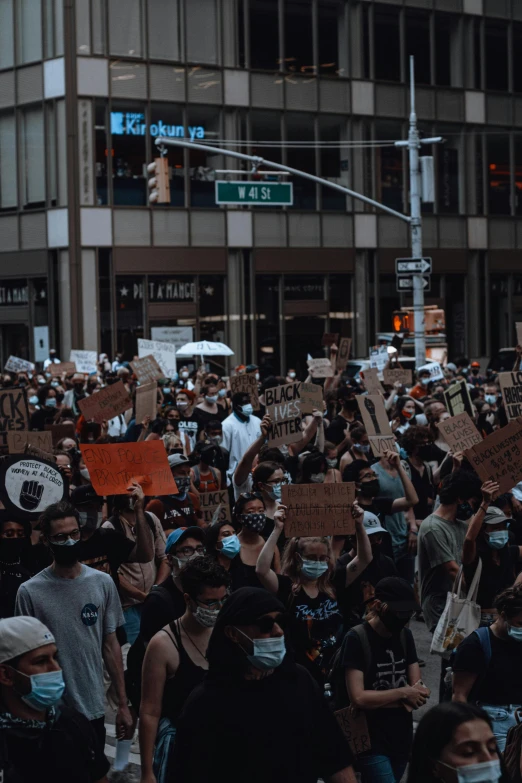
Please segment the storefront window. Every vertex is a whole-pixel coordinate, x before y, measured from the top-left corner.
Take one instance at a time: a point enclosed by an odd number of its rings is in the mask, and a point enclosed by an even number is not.
[[[146,283],[147,293],[148,303],[178,302],[196,302],[196,280],[193,276],[181,277],[165,277],[149,276]]]
[[[333,333],[338,333],[342,337],[351,337],[353,333],[353,319],[354,315],[352,309],[352,277],[349,275],[343,275],[330,275],[328,283],[329,301],[329,331]]]
[[[307,377],[307,356],[309,352],[315,358],[324,355],[322,349],[317,347],[321,345],[322,337],[325,331],[326,315],[311,315],[301,316],[285,315],[285,335],[286,367],[282,368],[283,372],[292,367],[297,371],[297,377]]]
[[[503,275],[497,276],[493,275],[489,279],[490,301],[490,312],[495,315],[490,319],[491,339],[491,355],[494,355],[498,350],[513,345],[511,331],[509,327],[509,275]]]
[[[260,275],[256,277],[256,312],[258,357],[257,362],[266,374],[278,374],[280,370],[280,317],[279,296],[280,276]]]
[[[96,202],[98,206],[104,205],[108,204],[108,175],[109,155],[107,129],[107,114],[108,108],[106,104],[101,102],[96,102],[95,111],[95,135],[96,175]]]
[[[147,136],[149,132],[144,106],[140,104],[128,104],[122,105],[114,103],[112,107],[110,118],[111,126],[113,199],[115,205],[142,206],[147,203],[147,181],[146,172],[147,150]]]
[[[487,146],[488,174],[489,208],[489,214],[510,214],[510,202],[511,180],[510,166],[509,137],[505,135],[495,135],[487,136],[486,142]]]
[[[286,148],[286,156],[287,164],[291,167],[312,174],[316,174],[314,116],[300,113],[286,113],[286,137],[289,142],[305,141],[310,142],[309,146],[294,147],[290,144]],[[293,208],[301,210],[315,210],[317,206],[316,195],[316,184],[312,181],[297,176],[293,181],[294,201]]]
[[[48,310],[49,302],[47,279],[42,277],[41,279],[34,279],[31,281],[34,313],[34,321],[33,326],[47,326],[49,322]]]
[[[151,125],[150,129],[151,143],[159,136],[194,139],[197,135],[201,137],[204,132],[204,128],[191,126],[185,127],[182,107],[175,104],[161,103],[163,104],[153,104],[151,108]],[[170,179],[170,202],[172,206],[185,206],[185,176],[184,151],[183,147],[169,146],[168,155]],[[153,156],[157,147],[153,146]]]
[[[284,283],[284,301],[307,300],[324,300],[324,277],[321,275],[286,275]]]
[[[192,149],[189,152],[190,196],[191,207],[215,207],[215,169],[225,169],[223,156]],[[190,134],[194,133],[196,139],[205,139],[207,144],[211,144],[221,138],[221,132],[220,111],[211,107],[199,106],[191,106],[188,111],[188,126]]]
[[[144,308],[143,301],[145,282],[145,277],[137,277],[117,276],[115,280],[117,335],[116,350],[124,352],[124,360],[130,361],[137,352],[137,340],[144,337],[144,321],[143,314]]]

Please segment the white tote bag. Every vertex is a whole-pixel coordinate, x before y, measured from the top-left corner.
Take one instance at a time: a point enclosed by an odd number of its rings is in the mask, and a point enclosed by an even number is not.
[[[461,566],[455,580],[452,592],[448,593],[445,607],[434,632],[430,650],[432,654],[447,656],[459,645],[461,641],[479,627],[481,616],[481,608],[476,602],[482,569],[482,562],[480,558],[478,563],[467,597],[462,596],[463,567]]]

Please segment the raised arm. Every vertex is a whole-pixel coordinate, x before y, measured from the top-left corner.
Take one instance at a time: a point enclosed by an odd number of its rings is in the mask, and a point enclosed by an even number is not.
[[[399,454],[395,451],[389,450],[384,455],[391,467],[397,468],[405,493],[405,497],[393,500],[392,512],[405,511],[419,503],[419,498],[413,485],[402,465]]]
[[[274,529],[265,543],[263,548],[258,558],[256,566],[256,574],[265,589],[273,593],[277,593],[279,586],[279,582],[276,573],[272,570],[271,565],[273,561],[279,538],[283,530],[286,511],[286,507],[280,504],[277,509],[274,515]]]
[[[147,563],[153,560],[155,555],[154,548],[153,536],[145,518],[144,505],[144,493],[140,484],[133,481],[131,485],[133,489],[132,496],[134,500],[134,509],[136,517],[135,533],[136,535],[136,544],[129,558],[129,562]]]
[[[482,502],[471,520],[467,529],[466,536],[463,544],[462,557],[463,566],[473,563],[476,559],[477,553],[476,541],[480,533],[484,520],[485,515],[491,502],[498,496],[500,489],[498,483],[490,481],[486,481],[481,487],[482,497]]]
[[[355,522],[355,527],[357,547],[357,553],[351,562],[346,565],[346,585],[347,587],[354,582],[357,577],[363,572],[373,559],[370,541],[363,523],[364,519],[364,510],[355,502],[352,506],[352,512]]]
[[[317,430],[323,419],[322,412],[315,409],[313,409],[312,417],[303,432],[301,440],[288,445],[288,449],[291,454],[295,456],[301,451],[302,451],[316,433]]]
[[[251,471],[254,459],[264,444],[268,434],[268,429],[271,423],[270,417],[266,414],[261,422],[261,434],[249,447],[245,452],[238,464],[234,473],[234,482],[238,487],[246,481]]]

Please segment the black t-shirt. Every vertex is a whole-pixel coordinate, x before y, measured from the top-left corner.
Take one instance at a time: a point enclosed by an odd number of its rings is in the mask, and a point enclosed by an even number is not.
[[[351,585],[343,588],[339,586],[337,590],[337,599],[343,619],[345,630],[361,622],[365,612],[367,603],[374,597],[375,586],[380,579],[392,576],[400,576],[393,560],[381,551],[373,550],[373,558],[370,563]],[[345,579],[346,567],[354,558],[348,553],[341,556],[337,562],[336,571],[341,572]]]
[[[408,686],[407,667],[418,661],[414,640],[410,630],[405,628],[406,657],[399,634],[388,638],[382,637],[373,630],[369,624],[365,622],[364,627],[368,637],[371,651],[371,659],[368,670],[360,640],[355,631],[349,631],[344,643],[343,650],[342,666],[348,669],[356,669],[364,672],[364,684],[365,690],[385,691]],[[369,710],[365,711],[370,737],[372,755],[383,754],[396,759],[407,759],[410,751],[413,738],[413,725],[412,714],[403,707]]]
[[[0,730],[0,780],[4,783],[60,783],[90,783],[98,781],[106,775],[110,766],[106,758],[88,719],[72,708],[60,707],[58,716],[52,724],[43,728],[26,728],[19,726]]]
[[[472,633],[461,642],[456,652],[452,667],[455,672],[464,672],[475,673],[479,675],[473,689],[473,696],[477,701],[495,705],[522,704],[522,669],[521,663],[522,644],[510,638],[505,640],[497,638],[488,628],[491,644],[491,659],[486,671],[486,661],[480,640],[476,633]]]
[[[146,598],[142,606],[140,630],[141,635],[147,642],[160,630],[173,620],[182,616],[187,608],[181,591],[179,590],[171,576],[170,576],[159,585],[163,590],[153,589]]]
[[[339,414],[333,418],[326,430],[325,435],[326,440],[332,442],[336,445],[339,445],[344,439],[346,435],[346,430],[350,425],[362,420],[360,414],[356,413],[353,422],[348,421],[345,417]]]
[[[4,564],[0,563],[0,618],[6,618],[13,617],[17,592],[20,585],[31,578],[31,573],[21,564]]]
[[[432,472],[425,465],[423,475],[414,467],[408,459],[408,462],[412,483],[417,493],[419,499],[419,503],[414,508],[415,519],[419,520],[423,520],[433,512],[434,503],[436,491],[432,481]]]
[[[81,542],[81,562],[95,569],[111,575],[117,586],[118,582],[118,570],[121,564],[127,562],[129,557],[135,546],[134,542],[130,541],[125,535],[109,528],[98,528],[90,538]]]
[[[494,606],[495,598],[501,591],[514,583],[518,569],[519,555],[519,547],[507,545],[500,550],[494,550],[487,545],[479,546],[477,558],[474,563],[464,566],[464,577],[469,590],[478,562],[478,556],[482,560],[482,568],[477,599],[477,603],[484,609],[488,609]],[[499,564],[495,563],[493,555],[494,551],[499,554]]]
[[[191,493],[187,492],[183,498],[177,495],[160,496],[154,499],[146,508],[161,518],[161,516],[154,507],[154,501],[160,501],[163,505],[164,512],[163,525],[165,530],[176,529],[180,527],[198,526],[198,522],[193,503]]]
[[[189,437],[192,451],[193,450],[197,442],[200,433],[204,428],[205,424],[213,418],[217,418],[216,416],[212,416],[198,408],[194,408],[190,416],[186,417],[182,414],[179,423],[179,432],[184,433]]]

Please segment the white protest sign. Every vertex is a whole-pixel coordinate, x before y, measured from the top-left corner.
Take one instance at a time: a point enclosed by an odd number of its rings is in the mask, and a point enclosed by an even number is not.
[[[10,356],[7,361],[5,365],[5,370],[16,373],[21,372],[31,372],[35,369],[35,365],[29,361],[14,356]]]
[[[378,346],[370,349],[370,354],[369,358],[370,362],[370,368],[376,368],[380,373],[384,368],[389,360],[389,356],[387,346]]]
[[[440,364],[435,362],[423,366],[417,369],[417,374],[427,371],[430,373],[430,381],[444,380],[444,374]]]
[[[56,465],[38,458],[24,456],[20,455],[9,459],[4,462],[1,469],[0,496],[6,508],[28,518],[38,517],[41,512],[51,504],[59,502],[66,496],[67,486],[66,482]]]
[[[193,340],[193,327],[163,326],[151,326],[151,340],[159,342],[164,342],[174,344],[177,350],[187,343],[192,342]]]
[[[33,328],[34,342],[34,358],[36,362],[44,362],[49,356],[49,326],[36,326]]]
[[[80,350],[72,349],[70,353],[69,361],[75,363],[77,372],[80,373],[89,374],[97,372],[97,355],[96,351]]]
[[[177,348],[175,344],[153,340],[140,339],[138,341],[138,357],[142,358],[149,355],[153,355],[164,373],[166,378],[171,378],[175,376],[177,372],[176,355]]]

